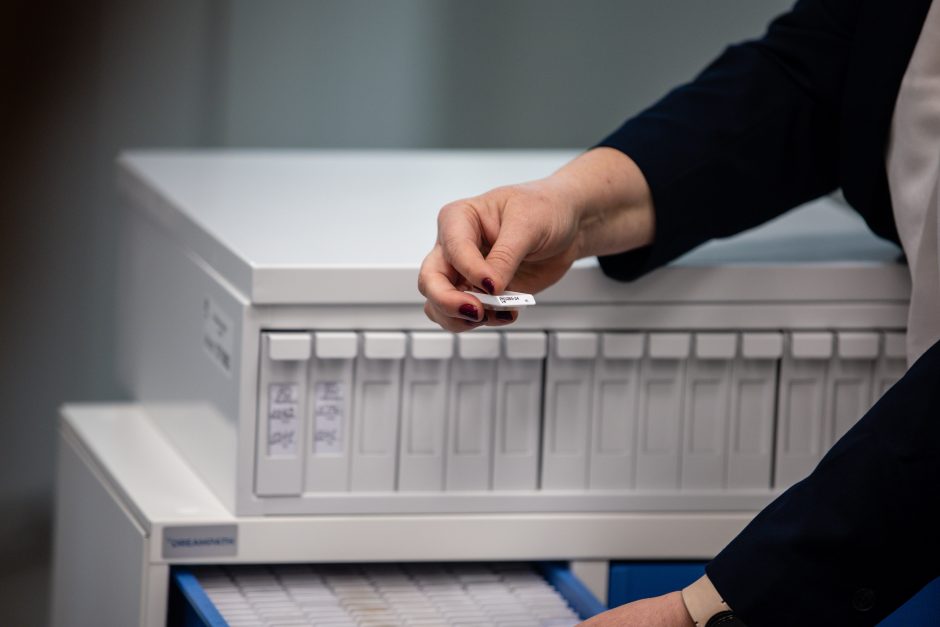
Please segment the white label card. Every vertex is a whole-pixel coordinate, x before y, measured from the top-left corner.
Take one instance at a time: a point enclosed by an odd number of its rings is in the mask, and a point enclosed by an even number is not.
[[[299,420],[299,383],[270,383],[269,388],[268,419],[268,455],[272,457],[283,456],[294,456],[297,452],[297,431]]]
[[[492,295],[470,291],[464,291],[479,300],[485,309],[501,310],[505,310],[533,306],[537,303],[532,295],[524,293],[511,291],[507,291],[501,294]]]
[[[313,445],[315,454],[342,454],[344,450],[343,438],[344,434],[345,412],[345,383],[337,381],[323,381],[315,383],[314,398],[314,428]]]

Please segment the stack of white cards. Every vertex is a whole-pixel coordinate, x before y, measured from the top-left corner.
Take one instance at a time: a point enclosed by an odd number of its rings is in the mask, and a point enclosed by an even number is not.
[[[475,627],[570,627],[580,620],[555,589],[527,564],[432,564],[394,565],[311,565],[209,567],[195,569],[194,573],[208,596],[230,626],[271,626],[372,627],[395,626],[435,627],[452,626]]]

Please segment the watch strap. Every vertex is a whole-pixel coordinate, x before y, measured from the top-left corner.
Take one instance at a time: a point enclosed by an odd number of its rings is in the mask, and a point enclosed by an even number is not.
[[[729,610],[720,612],[711,617],[706,624],[705,627],[746,627],[742,621],[734,615],[732,611]]]

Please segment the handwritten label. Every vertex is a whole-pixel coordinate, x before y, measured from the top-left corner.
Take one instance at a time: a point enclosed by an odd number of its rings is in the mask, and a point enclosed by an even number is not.
[[[315,454],[342,454],[344,450],[343,436],[345,417],[345,386],[343,382],[331,381],[322,381],[315,384],[314,397],[314,424],[315,422],[313,445]]]
[[[297,452],[297,430],[299,422],[299,383],[270,383],[269,388],[268,417],[268,455],[273,457],[280,456],[294,456]]]
[[[232,372],[232,358],[234,350],[234,336],[235,332],[231,318],[223,312],[211,298],[205,297],[203,301],[203,347],[210,359],[220,367],[226,375],[231,376]]]

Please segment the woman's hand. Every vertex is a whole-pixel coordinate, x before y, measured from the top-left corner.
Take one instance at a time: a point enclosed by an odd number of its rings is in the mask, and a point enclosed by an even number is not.
[[[422,264],[418,282],[419,289],[426,298],[425,311],[429,318],[447,330],[458,332],[485,325],[502,325],[513,321],[518,314],[510,311],[484,312],[479,301],[463,291],[473,289],[495,294],[509,290],[536,293],[558,281],[579,257],[620,252],[650,243],[653,236],[653,211],[648,187],[640,171],[629,157],[613,149],[599,148],[585,153],[548,178],[533,182],[498,188],[479,196],[448,204],[439,213],[437,242]]]
[[[430,318],[446,329],[458,332],[486,323],[492,325],[510,323],[515,316],[509,311],[488,312],[488,320],[483,320],[483,310],[479,301],[463,292],[472,289],[498,294],[507,289],[532,293],[540,291],[560,279],[580,254],[577,219],[562,191],[554,188],[550,179],[534,183],[498,188],[480,196],[451,203],[441,210],[438,220],[438,241],[424,261],[419,277],[419,290],[428,298],[424,310]]]
[[[673,592],[662,596],[639,600],[613,609],[598,615],[580,624],[580,627],[694,627],[694,623],[685,607],[680,592]]]

